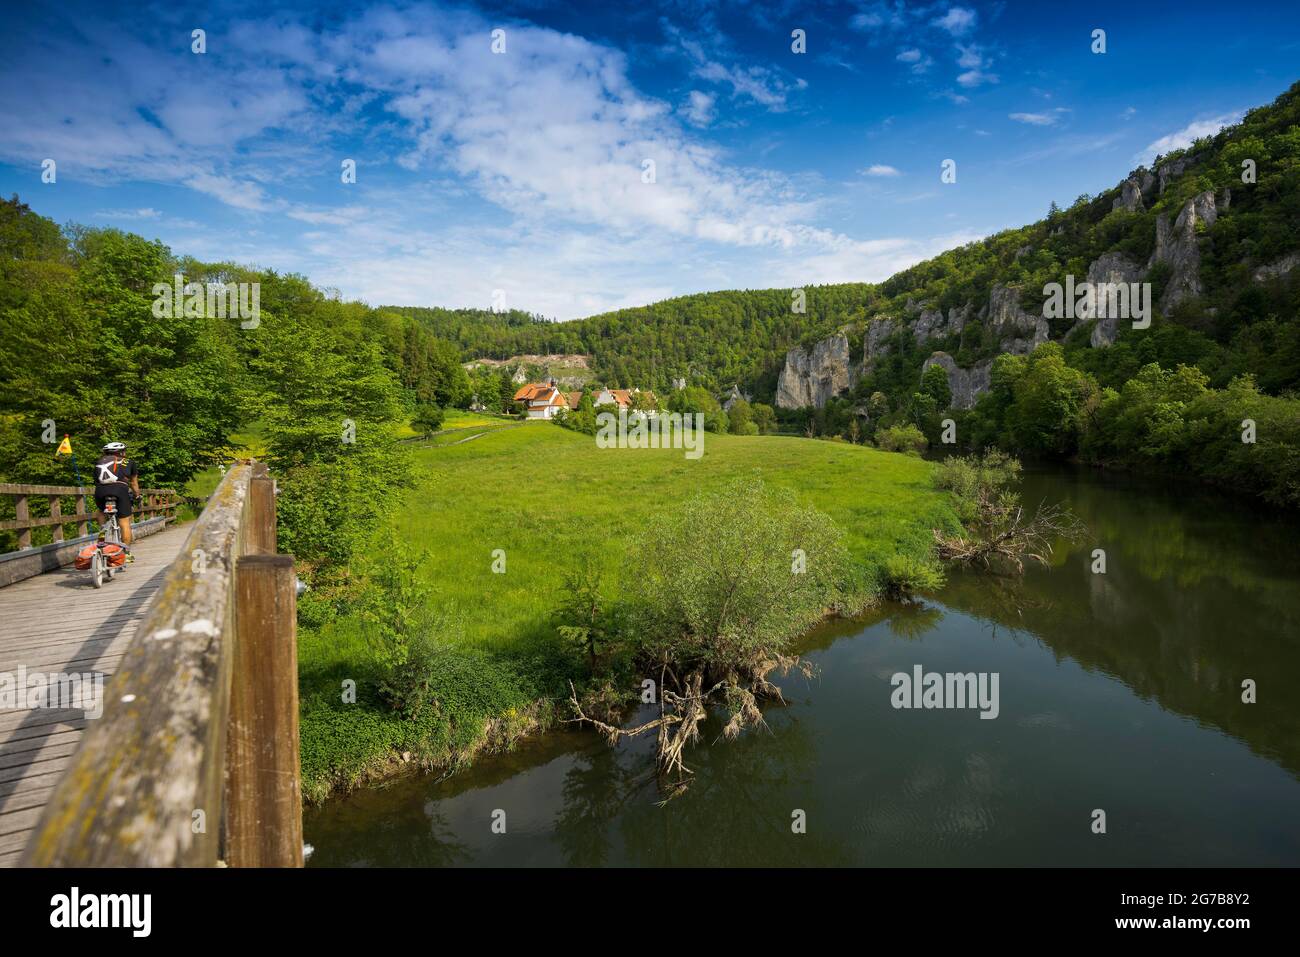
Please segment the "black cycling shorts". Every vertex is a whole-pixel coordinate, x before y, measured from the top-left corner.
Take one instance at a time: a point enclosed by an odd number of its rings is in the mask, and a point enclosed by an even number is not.
[[[132,506],[130,490],[128,486],[111,484],[96,487],[94,494],[96,505],[99,511],[103,511],[107,499],[116,497],[116,513],[119,518],[128,518],[132,516]]]

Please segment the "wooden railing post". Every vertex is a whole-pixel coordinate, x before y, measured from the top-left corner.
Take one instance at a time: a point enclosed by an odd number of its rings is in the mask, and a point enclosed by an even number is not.
[[[25,523],[30,521],[27,495],[18,495],[15,500],[15,520],[19,523]],[[18,528],[18,538],[19,550],[31,548],[31,526]]]
[[[270,477],[265,463],[254,463],[249,489],[248,508],[245,524],[244,554],[272,554],[276,552],[277,537],[275,480]]]
[[[302,809],[299,770],[296,609],[296,584],[292,555],[247,554],[237,560],[235,579],[235,616],[236,630],[227,759],[226,828],[226,861],[234,867],[299,867],[303,866]]]
[[[79,537],[83,537],[89,534],[89,518],[86,507],[86,495],[79,491],[76,497],[76,515],[78,516],[77,529],[77,533]]]
[[[49,502],[49,512],[51,518],[62,518],[60,497],[56,495],[51,495],[48,500]],[[56,524],[52,526],[52,542],[58,543],[64,540],[63,528],[62,524]]]

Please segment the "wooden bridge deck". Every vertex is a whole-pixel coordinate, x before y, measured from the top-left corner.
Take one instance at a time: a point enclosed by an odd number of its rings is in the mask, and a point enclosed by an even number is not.
[[[101,673],[111,675],[171,562],[177,557],[193,526],[172,526],[134,543],[135,563],[97,592],[87,573],[68,566],[0,589],[0,673],[16,674],[21,665],[29,672]],[[14,865],[86,727],[87,719],[81,710],[0,709],[0,868]]]

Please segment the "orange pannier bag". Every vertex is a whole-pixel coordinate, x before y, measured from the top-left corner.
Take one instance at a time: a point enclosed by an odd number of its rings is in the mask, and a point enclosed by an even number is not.
[[[98,546],[92,543],[86,546],[77,553],[74,562],[74,567],[79,570],[88,570],[91,566],[92,560]]]
[[[103,552],[109,566],[115,567],[122,566],[126,560],[126,555],[125,550],[122,546],[110,543],[103,546]]]

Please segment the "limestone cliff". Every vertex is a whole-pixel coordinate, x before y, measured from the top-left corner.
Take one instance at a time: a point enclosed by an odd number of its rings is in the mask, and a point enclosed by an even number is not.
[[[820,409],[829,399],[847,391],[850,385],[850,350],[848,338],[842,333],[837,333],[814,344],[810,351],[800,347],[790,349],[777,383],[775,403],[780,408],[792,409],[812,406]]]

